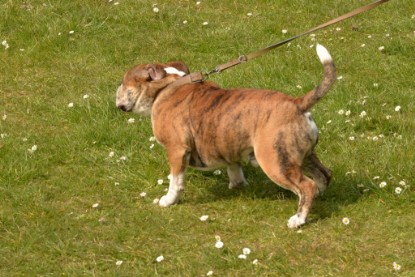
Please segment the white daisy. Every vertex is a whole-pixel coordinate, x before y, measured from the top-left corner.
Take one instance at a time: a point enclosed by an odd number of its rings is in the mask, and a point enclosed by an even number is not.
[[[397,262],[393,262],[393,268],[395,271],[399,271],[401,268],[401,264],[400,266]]]
[[[207,215],[203,215],[200,217],[200,221],[204,222],[208,220],[209,216]]]
[[[397,187],[395,188],[395,192],[397,195],[401,194],[402,190],[402,188],[401,187]]]
[[[163,255],[161,255],[156,258],[156,262],[160,263],[161,262],[165,260],[163,259],[165,259]]]
[[[367,117],[367,112],[366,111],[362,111],[359,116],[359,117],[364,118],[366,115]]]
[[[220,175],[222,173],[221,170],[217,169],[219,170],[216,170],[212,173],[215,175]]]
[[[222,248],[223,248],[224,244],[222,241],[218,240],[215,244],[215,247],[219,249]]]
[[[345,225],[349,225],[350,221],[350,219],[346,217],[345,216],[342,220],[342,223]]]
[[[117,260],[116,263],[117,266],[121,266],[123,263],[123,261],[121,260]]]
[[[405,188],[407,187],[407,185],[405,181],[403,180],[402,179],[399,183],[399,185]]]
[[[251,252],[250,248],[245,247],[245,249],[244,247],[242,251],[244,255],[249,255]]]

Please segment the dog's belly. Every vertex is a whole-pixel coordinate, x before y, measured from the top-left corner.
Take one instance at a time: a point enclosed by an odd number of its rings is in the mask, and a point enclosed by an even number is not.
[[[216,169],[225,167],[231,164],[245,162],[249,160],[254,166],[256,162],[255,156],[252,148],[242,149],[236,156],[235,154],[231,157],[222,155],[216,151],[212,151],[218,149],[210,149],[211,156],[207,155],[202,157],[195,148],[191,153],[188,154],[188,165],[199,170],[208,171],[214,170]]]

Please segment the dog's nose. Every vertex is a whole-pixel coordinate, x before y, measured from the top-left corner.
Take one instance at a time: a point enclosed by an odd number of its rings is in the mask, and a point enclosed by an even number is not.
[[[123,111],[127,111],[127,107],[125,105],[121,104],[116,106]]]

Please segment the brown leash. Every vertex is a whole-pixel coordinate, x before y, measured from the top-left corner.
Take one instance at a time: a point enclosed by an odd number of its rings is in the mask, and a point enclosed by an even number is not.
[[[188,83],[202,82],[208,78],[210,74],[216,73],[220,73],[225,70],[245,62],[249,61],[265,54],[272,50],[285,44],[293,40],[329,26],[349,18],[369,10],[373,9],[378,6],[390,0],[378,0],[368,5],[361,7],[327,22],[298,35],[292,37],[279,42],[257,51],[250,53],[246,55],[242,55],[238,58],[227,63],[216,66],[214,69],[206,73],[198,72],[192,73],[181,78],[172,84],[175,87]]]

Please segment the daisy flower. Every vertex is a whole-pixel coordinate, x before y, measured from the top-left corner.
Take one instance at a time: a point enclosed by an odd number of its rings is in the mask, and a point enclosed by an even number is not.
[[[158,179],[157,182],[158,185],[162,185],[164,181],[162,180],[164,179]]]
[[[244,255],[249,255],[251,252],[250,248],[245,247],[245,249],[244,247],[242,251]]]
[[[400,107],[399,105],[395,107],[395,111],[398,112],[401,110],[401,105]]]
[[[215,243],[215,247],[218,248],[218,249],[223,248],[224,244],[223,242],[219,240],[220,241],[218,241]]]
[[[156,262],[160,263],[161,262],[165,260],[163,259],[165,259],[163,255],[161,255],[156,258]]]
[[[401,264],[400,266],[397,262],[393,262],[393,268],[395,271],[399,271],[401,268]]]
[[[204,222],[208,220],[209,216],[207,215],[203,215],[200,217],[200,221]]]
[[[400,187],[396,187],[395,190],[395,194],[400,195],[402,191],[402,188]]]
[[[6,49],[10,48],[9,47],[9,45],[7,41],[5,39],[4,41],[3,39],[2,44],[5,48]]]
[[[237,257],[240,259],[245,259],[243,260],[247,259],[247,256],[245,254],[241,254]]]
[[[359,117],[364,118],[366,115],[367,117],[367,112],[366,111],[362,111],[359,116]]]
[[[221,170],[217,169],[219,170],[216,170],[212,173],[215,175],[220,175],[222,173]]]
[[[132,124],[135,123],[135,119],[133,118],[129,118],[127,121],[128,124]]]
[[[342,220],[342,223],[345,225],[349,225],[350,221],[350,219],[346,217],[345,216]]]
[[[406,188],[407,185],[405,181],[403,180],[402,179],[399,183],[399,185],[405,188]]]
[[[37,145],[33,145],[30,149],[27,150],[31,153],[35,153],[33,152],[37,151],[38,148]]]
[[[387,183],[384,181],[379,184],[379,188],[383,188],[387,186]]]
[[[117,260],[116,263],[117,266],[121,266],[123,263],[123,261],[121,260]]]

